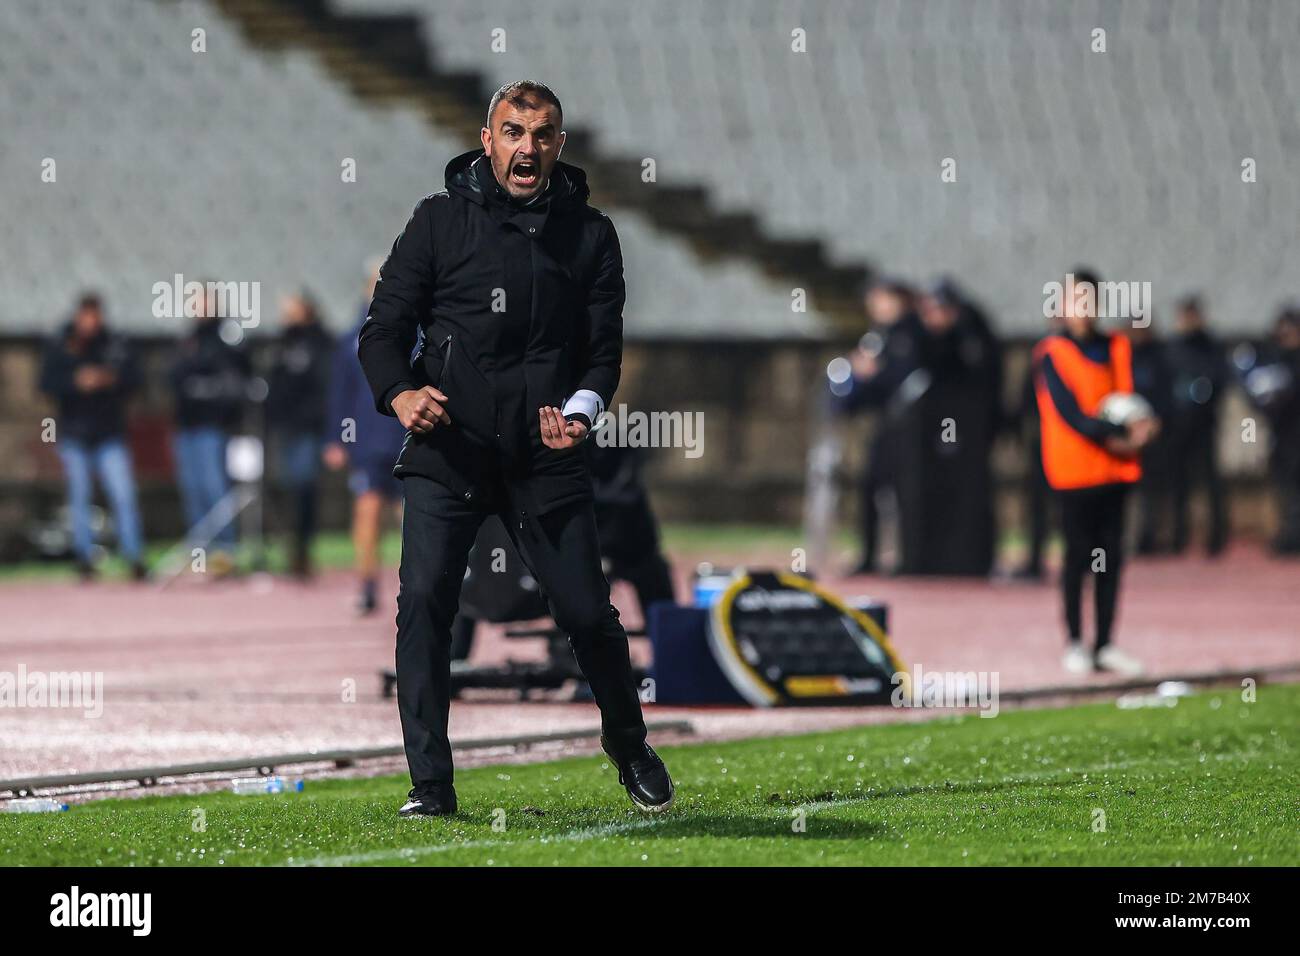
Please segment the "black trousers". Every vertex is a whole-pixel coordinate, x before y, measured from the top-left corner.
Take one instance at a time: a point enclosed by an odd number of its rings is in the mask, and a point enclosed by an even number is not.
[[[414,786],[453,781],[452,753],[447,734],[450,700],[449,678],[453,620],[456,615],[469,552],[486,513],[434,481],[418,477],[403,479],[405,503],[398,603],[396,663],[398,705],[409,768]],[[602,571],[593,506],[589,501],[575,503],[522,523],[508,509],[500,516],[521,556],[547,598],[556,624],[566,634],[602,714],[602,730],[614,754],[633,753],[646,739],[646,730],[630,663],[626,633],[609,598],[609,585]]]
[[[1209,506],[1210,520],[1207,548],[1212,555],[1221,552],[1226,544],[1227,532],[1227,517],[1224,491],[1219,472],[1215,444],[1215,429],[1209,424],[1178,438],[1172,449],[1173,467],[1172,473],[1174,522],[1173,545],[1175,552],[1182,552],[1187,547],[1189,501],[1194,482],[1204,484]]]
[[[861,554],[859,564],[861,568],[874,570],[878,564],[880,531],[880,515],[877,500],[880,493],[891,487],[894,480],[892,436],[888,432],[882,419],[877,425],[875,433],[868,448],[866,465],[859,481],[859,521]]]
[[[636,501],[616,504],[598,502],[594,505],[603,567],[608,567],[608,579],[628,581],[636,591],[643,618],[648,621],[648,609],[655,602],[675,600],[670,566],[661,552],[657,526],[647,498],[643,496]],[[466,660],[471,653],[477,620],[463,612],[458,614],[452,626],[452,661]]]
[[[1099,650],[1109,643],[1116,612],[1123,560],[1124,519],[1128,485],[1114,484],[1098,487],[1058,492],[1065,543],[1062,583],[1065,617],[1069,640],[1076,642],[1081,640],[1081,609],[1084,578],[1089,571],[1093,571],[1096,639],[1095,650]]]
[[[1273,543],[1276,552],[1286,554],[1300,553],[1300,435],[1296,435],[1297,428],[1293,425],[1289,431],[1279,428],[1275,422],[1276,435],[1275,440],[1276,444],[1270,463],[1271,474],[1278,505],[1280,521]]]
[[[1157,554],[1171,546],[1173,538],[1166,540],[1171,518],[1177,519],[1174,513],[1174,494],[1178,473],[1185,463],[1181,462],[1170,434],[1162,432],[1141,454],[1142,476],[1136,490],[1139,504],[1138,517],[1137,552],[1141,554]]]

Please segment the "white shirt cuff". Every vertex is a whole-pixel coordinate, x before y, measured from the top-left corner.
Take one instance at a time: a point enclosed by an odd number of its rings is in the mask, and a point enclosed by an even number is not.
[[[565,401],[562,410],[563,417],[575,413],[586,415],[594,430],[605,410],[604,403],[598,393],[589,389],[580,389]]]

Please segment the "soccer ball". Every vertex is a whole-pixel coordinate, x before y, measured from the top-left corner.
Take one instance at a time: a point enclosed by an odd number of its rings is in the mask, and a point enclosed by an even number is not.
[[[1140,395],[1129,392],[1115,392],[1106,396],[1099,405],[1097,417],[1105,421],[1118,425],[1127,425],[1134,421],[1155,417],[1154,410],[1147,400]]]

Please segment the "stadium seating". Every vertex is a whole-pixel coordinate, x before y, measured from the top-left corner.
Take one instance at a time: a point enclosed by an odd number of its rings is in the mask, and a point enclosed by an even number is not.
[[[311,53],[267,53],[251,46],[212,3],[114,0],[15,0],[0,5],[0,120],[7,146],[0,153],[0,197],[9,227],[0,236],[0,326],[6,331],[47,331],[70,310],[76,292],[89,287],[104,292],[113,322],[140,333],[172,334],[181,323],[152,315],[153,285],[181,273],[187,280],[260,281],[263,321],[273,321],[277,295],[302,285],[315,291],[335,327],[351,324],[359,304],[365,259],[386,251],[419,197],[441,188],[444,164],[470,145],[409,109],[375,109],[356,100]],[[789,288],[775,285],[746,262],[704,265],[683,240],[662,234],[639,213],[611,209],[629,264],[628,336],[724,336],[817,335],[818,315],[791,312]],[[206,53],[191,52],[191,30],[205,29]],[[342,183],[343,159],[357,160],[357,182]],[[42,160],[55,159],[57,182],[41,182]]]
[[[1044,284],[1075,263],[1089,262],[1110,278],[1150,282],[1158,311],[1189,289],[1204,289],[1223,332],[1259,331],[1296,287],[1288,264],[1297,248],[1300,179],[1290,172],[1300,140],[1300,67],[1292,51],[1300,26],[1300,4],[1093,0],[830,0],[808,3],[762,0],[727,5],[681,0],[559,0],[522,6],[509,0],[332,0],[344,12],[418,11],[435,61],[448,69],[482,72],[491,86],[523,76],[540,77],[560,91],[572,121],[591,125],[605,151],[657,160],[661,182],[706,183],[721,209],[754,210],[777,234],[825,239],[840,262],[863,260],[916,279],[951,272],[985,300],[1007,332],[1032,333],[1041,328]],[[957,182],[940,183],[940,162],[948,156],[957,160]],[[1257,161],[1258,182],[1243,183],[1240,165],[1247,156]],[[793,29],[806,30],[807,53],[791,52]],[[1105,29],[1106,52],[1091,51],[1095,28]],[[489,49],[496,28],[505,29],[505,52]]]
[[[654,159],[663,185],[703,186],[712,209],[751,215],[775,238],[823,240],[834,264],[863,264],[919,280],[950,273],[985,301],[1003,333],[1032,335],[1042,326],[1043,284],[1078,262],[1095,266],[1108,278],[1151,282],[1158,312],[1186,290],[1203,289],[1221,332],[1258,333],[1295,289],[1290,261],[1299,245],[1300,180],[1289,169],[1300,145],[1300,67],[1290,49],[1300,30],[1299,4],[1093,0],[1064,4],[1050,0],[829,0],[811,3],[759,0],[725,6],[682,0],[556,0],[523,6],[508,0],[328,0],[337,14],[415,13],[436,68],[479,76],[485,89],[524,75],[544,79],[562,95],[570,122],[591,131],[599,156]],[[316,289],[336,326],[352,320],[364,259],[388,246],[416,198],[439,187],[444,161],[466,146],[463,132],[434,126],[417,109],[363,103],[312,52],[255,48],[212,0],[13,0],[0,6],[0,117],[8,147],[0,153],[0,196],[13,227],[0,238],[0,321],[7,330],[48,328],[82,287],[102,288],[116,320],[140,331],[168,332],[175,321],[151,316],[152,286],[173,276],[262,281],[264,314],[278,293],[300,284]],[[791,312],[790,287],[742,256],[706,260],[682,237],[653,225],[642,209],[611,208],[629,260],[630,336],[817,336],[827,327],[818,313]],[[358,182],[339,181],[344,157],[358,160]],[[40,181],[43,158],[57,160],[57,185]],[[190,33],[205,28],[208,53],[191,53]],[[807,53],[791,52],[791,30],[806,30]],[[940,162],[955,159],[957,182],[940,182]],[[1241,181],[1246,156],[1256,161],[1258,182]],[[1106,52],[1091,51],[1095,28],[1106,30]],[[490,49],[495,28],[506,29],[504,53]]]

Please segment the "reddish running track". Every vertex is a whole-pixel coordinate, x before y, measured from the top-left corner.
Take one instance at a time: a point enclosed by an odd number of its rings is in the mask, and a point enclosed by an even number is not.
[[[203,584],[180,582],[167,590],[121,583],[8,585],[1,590],[0,673],[81,671],[104,674],[103,714],[90,718],[79,709],[17,707],[0,711],[0,778],[105,770],[325,749],[381,747],[401,743],[394,702],[381,698],[377,672],[392,662],[392,611],[361,620],[353,615],[351,579],[332,572],[309,586],[262,578]],[[1220,559],[1134,560],[1127,575],[1117,641],[1158,675],[1262,667],[1300,661],[1300,564],[1273,559],[1242,545]],[[869,594],[890,604],[895,647],[909,667],[935,671],[997,671],[1002,692],[1059,684],[1107,682],[1101,677],[1068,678],[1060,669],[1062,638],[1057,588],[943,579],[857,578],[826,582],[845,595]],[[932,713],[881,708],[759,711],[739,708],[649,707],[650,718],[689,718],[704,740],[788,733],[919,717]],[[453,708],[452,739],[561,731],[598,724],[592,704],[509,702],[499,699],[458,702]],[[527,656],[532,642],[506,641],[498,628],[481,629],[474,660],[482,662]],[[614,599],[621,607],[636,608],[630,592],[619,586]],[[633,641],[643,661],[646,642]]]

